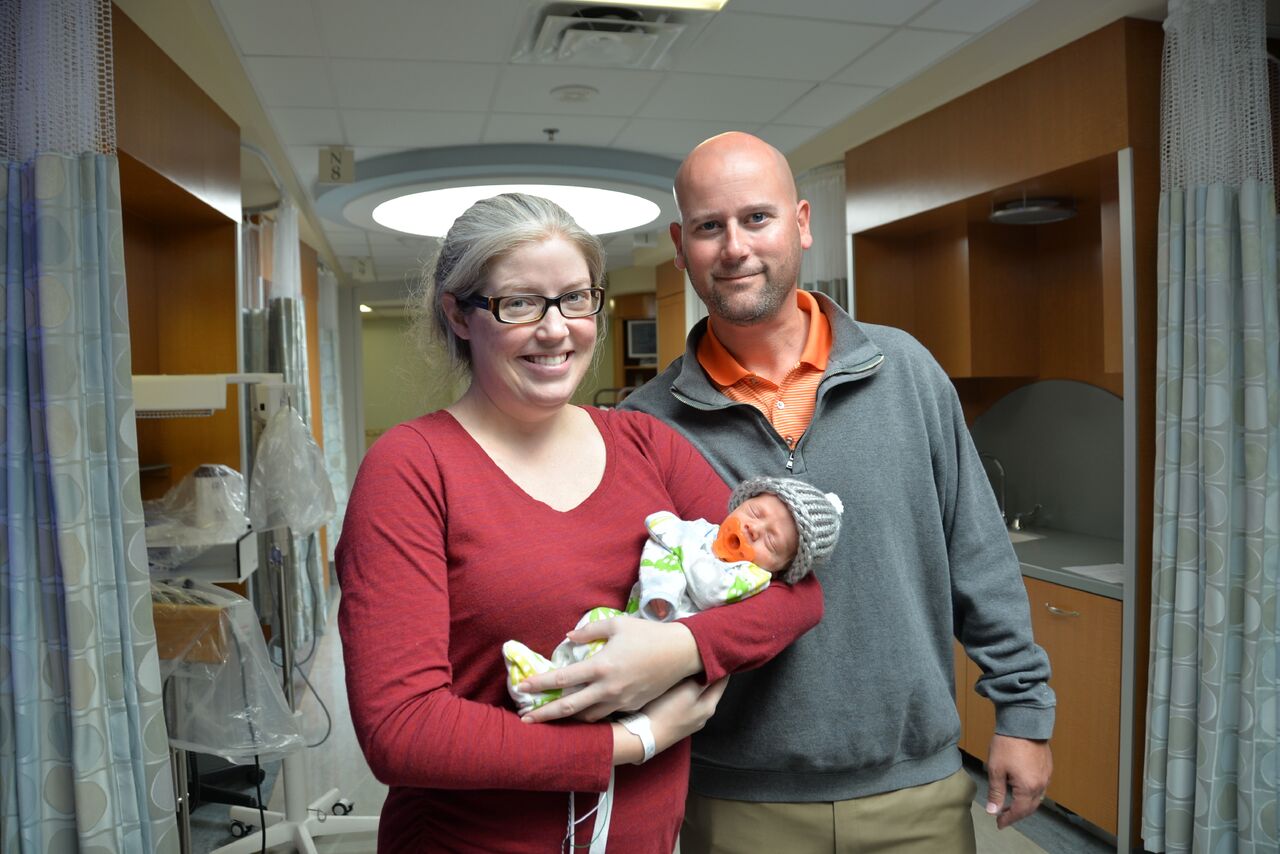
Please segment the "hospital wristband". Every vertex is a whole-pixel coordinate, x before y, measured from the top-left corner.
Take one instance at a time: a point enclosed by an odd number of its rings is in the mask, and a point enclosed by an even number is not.
[[[656,754],[656,744],[649,717],[642,713],[633,713],[619,718],[617,722],[623,726],[627,731],[637,736],[641,741],[643,749],[643,758],[637,764],[642,764],[653,758]]]

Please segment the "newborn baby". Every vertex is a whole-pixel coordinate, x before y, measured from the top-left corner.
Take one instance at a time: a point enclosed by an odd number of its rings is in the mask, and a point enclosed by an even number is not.
[[[649,537],[642,550],[638,577],[623,611],[608,607],[595,607],[582,616],[575,628],[600,620],[629,615],[656,621],[679,619],[712,607],[738,602],[764,590],[777,572],[785,583],[794,583],[807,575],[816,563],[830,554],[838,538],[843,507],[838,497],[795,478],[758,477],[742,482],[730,496],[728,517],[719,527],[704,520],[683,521],[667,510],[650,514],[645,521]],[[534,693],[518,692],[515,687],[535,673],[546,672],[589,657],[605,645],[603,640],[581,645],[565,639],[547,659],[514,639],[502,645],[508,671],[507,688],[522,715],[563,695],[561,690]]]

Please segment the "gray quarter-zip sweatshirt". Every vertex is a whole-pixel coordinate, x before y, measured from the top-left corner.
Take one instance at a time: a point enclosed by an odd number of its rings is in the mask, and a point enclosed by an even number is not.
[[[845,505],[840,540],[833,555],[815,569],[826,596],[823,622],[759,670],[734,675],[713,719],[694,737],[691,788],[705,796],[754,801],[831,801],[871,795],[940,780],[959,769],[959,721],[953,697],[953,635],[984,671],[976,690],[996,704],[998,733],[1043,740],[1051,735],[1055,710],[1046,653],[1033,642],[1028,604],[1018,563],[949,379],[924,347],[899,329],[857,323],[828,298],[815,294],[832,326],[832,348],[811,425],[792,451],[756,408],[729,400],[712,385],[695,357],[706,319],[691,331],[684,356],[624,401],[623,406],[654,414],[687,437],[731,485],[756,475],[792,475],[838,495]]]

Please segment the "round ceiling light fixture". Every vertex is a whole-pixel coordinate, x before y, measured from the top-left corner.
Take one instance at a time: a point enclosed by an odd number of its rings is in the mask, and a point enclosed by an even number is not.
[[[350,184],[316,187],[317,211],[329,221],[375,232],[442,237],[462,211],[478,200],[513,190],[548,197],[566,209],[586,230],[599,235],[642,230],[661,217],[673,222],[678,216],[670,189],[679,163],[669,158],[622,150],[546,143],[538,144],[462,146],[411,151],[374,158],[357,164],[358,179]]]
[[[434,237],[443,237],[457,217],[477,201],[504,193],[515,192],[544,197],[560,205],[588,232],[599,235],[631,230],[652,223],[660,214],[660,207],[651,200],[629,193],[586,186],[542,184],[483,184],[461,186],[410,193],[382,202],[373,209],[371,216],[379,225],[398,231]]]
[[[1068,198],[1050,197],[1030,198],[1024,197],[994,204],[988,219],[993,223],[1015,225],[1040,225],[1063,221],[1074,217],[1077,213],[1075,201]]]

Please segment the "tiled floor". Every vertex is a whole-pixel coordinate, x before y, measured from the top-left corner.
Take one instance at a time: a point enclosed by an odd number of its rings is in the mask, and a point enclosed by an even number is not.
[[[306,751],[307,773],[304,783],[308,802],[334,787],[343,787],[343,795],[354,802],[354,815],[377,815],[386,794],[386,787],[373,778],[356,743],[347,707],[341,645],[334,624],[321,639],[309,674],[316,693],[306,691],[299,705],[305,721],[304,730],[310,744],[319,740],[325,731],[325,718],[315,697],[318,693],[333,717],[332,731],[323,746]],[[968,768],[979,785],[973,808],[979,854],[1104,854],[1115,849],[1076,827],[1061,816],[1044,809],[1010,829],[997,831],[994,820],[984,813],[985,780],[978,768]],[[367,854],[376,850],[372,833],[317,839],[319,854]],[[193,854],[206,854],[231,841],[231,836],[220,837],[224,826],[199,817],[202,810],[217,811],[216,805],[196,810],[198,832],[194,835]],[[283,811],[284,797],[283,786],[273,785],[268,808]],[[336,606],[331,612],[336,620]]]

